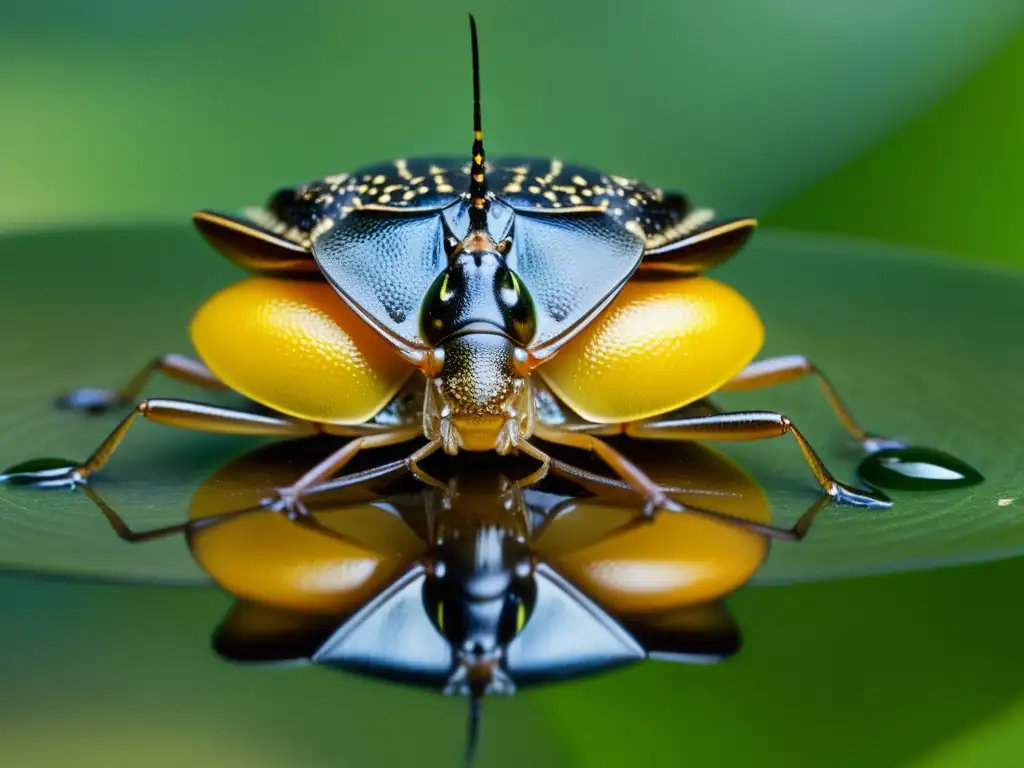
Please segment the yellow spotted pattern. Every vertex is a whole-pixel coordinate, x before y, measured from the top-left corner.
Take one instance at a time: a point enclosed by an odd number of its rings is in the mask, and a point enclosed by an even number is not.
[[[253,277],[227,287],[206,301],[194,316],[190,330],[194,346],[204,363],[230,387],[258,402],[286,414],[316,422],[340,424],[362,423],[372,417],[391,399],[412,373],[413,367],[397,355],[392,346],[362,321],[326,283]]]
[[[762,348],[765,328],[752,305],[734,289],[703,276],[651,281],[633,280],[627,283],[612,303],[594,320],[537,371],[552,390],[576,412],[592,422],[607,423],[630,421],[662,414],[706,396],[744,368]]]

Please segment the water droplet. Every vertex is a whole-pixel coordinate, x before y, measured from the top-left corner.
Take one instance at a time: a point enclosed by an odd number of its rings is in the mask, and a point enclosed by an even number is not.
[[[861,463],[858,470],[862,479],[871,486],[907,490],[939,490],[974,485],[983,481],[982,475],[972,467],[958,458],[932,448],[908,447],[881,450],[866,457]]]
[[[43,487],[72,486],[77,482],[73,474],[79,465],[75,462],[66,459],[46,457],[29,460],[10,467],[0,474],[0,482],[12,485],[19,485]]]

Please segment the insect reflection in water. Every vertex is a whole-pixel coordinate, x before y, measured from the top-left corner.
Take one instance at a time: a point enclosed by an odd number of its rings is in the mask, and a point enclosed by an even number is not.
[[[551,478],[537,483],[529,475],[529,460],[437,460],[444,483],[428,488],[403,475],[393,480],[376,467],[313,488],[303,514],[291,519],[265,506],[266,491],[298,475],[310,451],[323,450],[319,440],[271,445],[224,466],[194,494],[187,523],[136,533],[92,488],[86,490],[121,536],[136,543],[182,532],[198,565],[238,600],[215,634],[215,648],[227,659],[256,663],[301,661],[470,697],[468,761],[475,755],[481,701],[486,695],[509,694],[525,686],[604,672],[647,659],[704,663],[723,660],[740,649],[740,633],[720,600],[748,581],[767,556],[771,538],[801,539],[824,500],[819,499],[792,529],[772,527],[769,501],[758,484],[728,458],[693,444],[670,453],[633,447],[629,457],[665,487],[688,512],[644,516],[627,485],[582,475],[577,484]]]

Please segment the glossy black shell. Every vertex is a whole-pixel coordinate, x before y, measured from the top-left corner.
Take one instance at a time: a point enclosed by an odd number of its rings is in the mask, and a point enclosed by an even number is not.
[[[340,174],[275,192],[263,208],[250,208],[244,212],[252,222],[307,249],[317,234],[355,210],[366,207],[411,211],[443,210],[465,196],[469,187],[469,162],[464,158],[412,158],[370,166],[351,173]],[[644,239],[648,248],[670,241],[684,231],[711,220],[710,210],[693,208],[685,197],[621,176],[606,174],[592,168],[544,158],[502,157],[488,163],[487,183],[491,194],[514,210],[570,214],[575,207],[598,207],[604,209],[624,228]],[[501,231],[501,223],[491,229]]]

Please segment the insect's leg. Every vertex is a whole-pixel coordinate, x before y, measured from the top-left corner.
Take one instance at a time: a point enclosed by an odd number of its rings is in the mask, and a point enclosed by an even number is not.
[[[836,480],[803,435],[784,414],[766,411],[752,411],[662,420],[647,420],[625,424],[625,434],[638,439],[692,441],[754,441],[792,434],[820,486],[832,500],[849,505],[875,508],[891,506],[891,501],[883,496],[855,489]]]
[[[821,386],[830,405],[848,432],[871,453],[886,448],[907,447],[904,443],[869,433],[860,426],[831,383],[821,370],[811,361],[801,355],[788,355],[754,361],[732,379],[719,388],[719,391],[733,391],[754,389],[794,381],[809,375],[815,377]]]
[[[351,440],[329,455],[289,486],[277,489],[277,493],[285,508],[292,512],[301,512],[301,508],[296,504],[307,491],[326,480],[344,467],[362,450],[388,446],[410,441],[422,436],[422,429],[419,425],[399,428],[388,431],[362,435]]]
[[[667,496],[661,487],[622,454],[600,438],[590,434],[566,431],[538,424],[534,432],[537,437],[546,441],[591,452],[600,458],[606,464],[634,490],[646,499],[645,514],[650,515],[661,509],[678,512],[684,510],[681,506]],[[524,441],[519,446],[522,450],[539,459],[546,454]]]
[[[119,445],[138,416],[157,423],[187,429],[212,433],[290,438],[300,438],[318,434],[320,430],[314,424],[282,415],[263,415],[182,400],[152,399],[140,402],[131,413],[122,420],[100,444],[85,462],[77,465],[71,464],[59,472],[49,470],[40,478],[47,486],[78,485],[105,465]],[[31,473],[20,474],[13,472],[0,478],[9,482],[32,483]]]
[[[827,496],[821,496],[815,500],[792,527],[786,528],[740,518],[714,510],[685,503],[681,513],[702,516],[728,523],[765,536],[772,539],[787,541],[800,541],[805,537],[821,509],[832,500]],[[624,490],[633,490],[631,486],[620,479],[603,476],[575,466],[551,457],[547,457],[550,461],[550,470],[594,491],[609,487]],[[661,489],[665,494],[685,493],[687,489],[676,488],[662,485]]]
[[[408,471],[425,484],[447,491],[448,486],[427,473],[419,466],[419,462],[440,449],[441,445],[437,442],[431,442],[423,446],[406,458],[393,461],[353,473],[336,476],[328,480],[308,486],[302,493],[302,498],[308,502],[317,496],[377,479],[402,471]]]
[[[84,485],[81,489],[102,513],[118,537],[129,543],[137,543],[155,540],[169,536],[196,531],[215,526],[227,521],[255,513],[266,512],[265,507],[258,505],[200,518],[193,519],[186,522],[144,531],[133,531],[119,514],[98,494],[89,485]]]
[[[303,498],[308,502],[316,496],[330,493],[342,489],[385,477],[394,473],[409,470],[408,459],[399,459],[393,461],[353,473],[337,476],[324,482],[308,487],[303,494]]]
[[[136,400],[144,386],[155,373],[160,372],[174,379],[206,389],[222,390],[230,389],[200,361],[175,353],[169,353],[153,358],[120,389],[82,388],[76,389],[58,399],[56,403],[58,408],[100,413],[125,405]]]
[[[141,543],[185,533],[195,533],[255,513],[270,513],[266,505],[261,504],[189,520],[185,522],[143,531],[133,531],[120,515],[91,487],[84,485],[81,489],[102,513],[118,537],[129,543]],[[302,515],[297,521],[312,530],[347,543],[352,543],[352,539],[319,523],[300,503]],[[358,542],[360,546],[366,547],[362,542]]]
[[[414,476],[423,483],[444,491],[448,491],[448,486],[428,473],[419,466],[419,462],[431,455],[442,447],[442,443],[438,441],[433,441],[420,448],[405,460],[405,465]]]
[[[540,462],[540,467],[535,471],[516,481],[516,485],[520,488],[526,488],[539,482],[549,473],[553,459],[547,454],[539,450],[527,442],[524,441],[519,444],[518,448],[524,453],[536,459]]]

